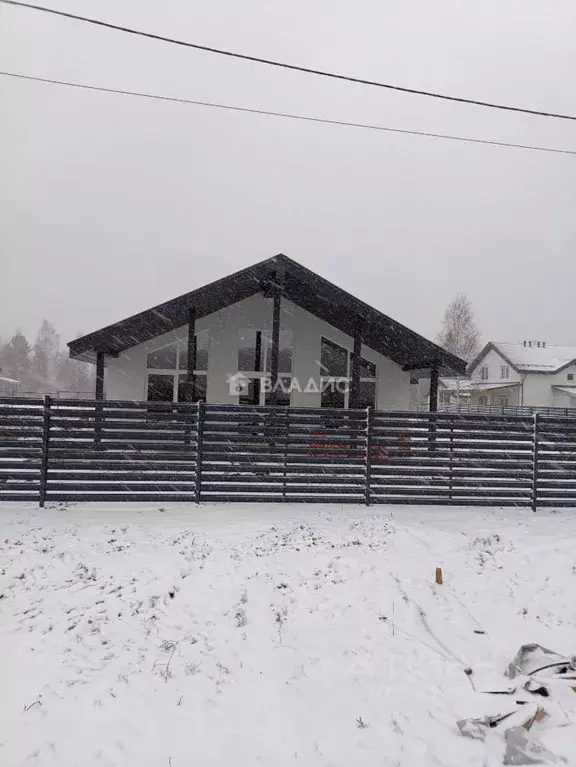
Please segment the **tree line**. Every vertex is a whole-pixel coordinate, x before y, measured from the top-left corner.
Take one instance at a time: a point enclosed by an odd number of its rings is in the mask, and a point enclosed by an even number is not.
[[[33,343],[29,342],[22,330],[17,329],[10,339],[0,339],[0,378],[8,378],[19,382],[18,393],[49,394],[59,392],[70,392],[88,394],[94,392],[95,371],[93,365],[70,359],[67,348],[62,346],[60,337],[52,323],[47,320],[43,320]]]

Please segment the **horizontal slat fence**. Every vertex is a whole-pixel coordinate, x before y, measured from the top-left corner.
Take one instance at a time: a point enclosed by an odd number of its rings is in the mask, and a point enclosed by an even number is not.
[[[167,403],[49,399],[40,400],[0,398],[0,500],[65,501],[260,501],[519,506],[576,506],[576,420],[556,416],[394,412]]]
[[[7,398],[0,400],[0,500],[39,500],[44,428],[44,404],[42,400],[35,400]]]
[[[233,406],[223,407],[206,405],[202,425],[202,500],[234,500],[257,501],[262,500],[363,502],[365,498],[366,472],[367,411]]]
[[[538,416],[537,443],[537,469],[535,483],[536,506],[576,506],[576,420],[567,421],[557,417],[546,417]]]
[[[373,443],[383,451],[382,460],[372,465],[372,501],[387,502],[480,505],[530,505],[532,500],[533,438],[533,420],[524,418],[488,417],[475,415],[415,414],[408,419],[405,414],[387,413],[374,413]]]

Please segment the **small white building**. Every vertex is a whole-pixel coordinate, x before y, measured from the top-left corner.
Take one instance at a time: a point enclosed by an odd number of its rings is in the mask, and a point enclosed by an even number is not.
[[[471,404],[505,407],[516,406],[576,408],[576,347],[556,346],[533,340],[516,343],[492,341],[487,344],[468,367],[470,381],[466,382]]]
[[[402,410],[409,409],[411,378],[426,375],[438,381],[438,375],[462,375],[466,363],[282,254],[69,343],[71,357],[97,364],[96,397],[119,400],[186,401],[204,400],[211,404],[288,405],[299,407],[368,407]]]
[[[19,380],[6,377],[0,375],[0,396],[16,396],[19,392],[20,386],[20,382]]]

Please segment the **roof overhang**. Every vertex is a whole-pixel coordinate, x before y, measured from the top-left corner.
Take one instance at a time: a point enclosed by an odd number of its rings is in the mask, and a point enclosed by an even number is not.
[[[482,391],[502,389],[506,389],[518,387],[522,384],[519,382],[497,383],[478,383],[472,382],[468,387],[468,391]]]
[[[460,375],[465,372],[466,362],[387,316],[303,266],[282,254],[278,255],[145,311],[68,343],[71,358],[94,362],[98,352],[115,355],[127,349],[187,324],[189,308],[194,306],[197,320],[260,292],[269,293],[271,288],[281,288],[282,295],[294,303],[349,335],[354,336],[360,322],[362,329],[362,340],[365,345],[389,358],[407,370],[428,370],[437,365],[441,375]]]
[[[565,393],[571,396],[576,398],[576,387],[554,385],[552,388],[563,393]]]

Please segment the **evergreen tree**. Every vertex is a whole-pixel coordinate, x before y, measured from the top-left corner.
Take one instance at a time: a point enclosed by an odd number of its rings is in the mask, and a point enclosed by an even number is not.
[[[31,365],[31,376],[38,391],[46,391],[57,388],[57,377],[59,365],[60,349],[60,338],[54,326],[48,321],[44,319],[39,330],[33,349]]]
[[[3,375],[20,381],[23,389],[29,384],[31,347],[26,338],[19,328],[7,344],[2,347],[2,366]]]

